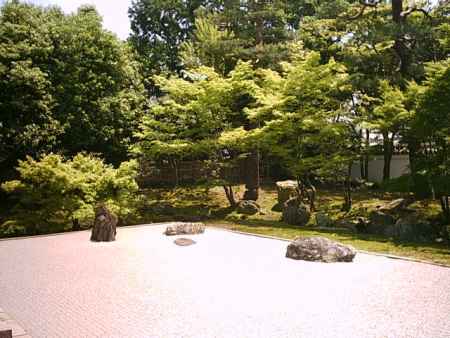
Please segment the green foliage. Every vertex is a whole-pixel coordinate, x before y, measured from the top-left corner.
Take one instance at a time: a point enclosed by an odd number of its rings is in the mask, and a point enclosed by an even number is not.
[[[261,95],[262,100],[259,107],[253,110],[256,116],[265,116],[265,124],[258,129],[249,133],[249,137],[257,138],[263,148],[282,159],[295,177],[310,176],[329,177],[333,175],[340,177],[345,174],[347,166],[352,160],[358,147],[358,139],[353,136],[351,111],[346,105],[351,97],[346,70],[343,65],[332,60],[325,64],[320,64],[320,55],[316,53],[309,53],[304,57],[291,64],[285,64],[285,72],[282,77],[275,76],[271,73],[266,73],[266,82],[271,91],[271,96],[269,100],[264,100],[265,95]]]
[[[52,151],[73,155],[80,151],[102,153],[108,161],[117,163],[127,157],[127,150],[145,101],[140,69],[129,47],[103,28],[100,16],[92,7],[81,7],[76,14],[66,15],[58,8],[45,8],[13,1],[1,6],[0,22],[0,172],[10,171],[26,155],[35,156]]]
[[[381,92],[380,98],[373,99],[374,109],[368,118],[365,124],[366,127],[382,134],[391,134],[393,138],[406,124],[410,117],[410,113],[405,108],[405,98],[403,92],[398,88],[391,86],[386,80],[382,80],[379,87],[380,94]]]
[[[186,78],[172,77],[168,79],[164,77],[156,77],[155,81],[166,95],[160,99],[158,104],[152,107],[150,114],[143,117],[140,133],[135,134],[140,141],[131,149],[134,153],[152,160],[172,159],[205,158],[215,153],[222,147],[231,145],[218,143],[218,139],[223,132],[233,127],[242,127],[247,120],[250,108],[255,103],[258,86],[255,82],[255,72],[249,63],[240,62],[234,70],[227,76],[223,76],[217,73],[211,68],[203,67],[184,73]]]
[[[239,60],[248,61],[259,67],[277,67],[279,61],[287,59],[290,54],[290,47],[285,43],[294,39],[293,30],[297,28],[299,21],[303,14],[298,8],[299,5],[307,5],[304,0],[287,2],[282,0],[260,1],[198,1],[160,1],[138,0],[133,2],[129,12],[133,32],[130,40],[138,52],[149,76],[167,71],[178,72],[182,69],[200,65],[214,67],[219,73],[226,74],[232,70]],[[153,94],[160,93],[154,88],[150,88]]]
[[[179,52],[180,44],[186,41],[193,28],[195,17],[195,11],[202,6],[208,6],[209,1],[196,0],[192,1],[172,0],[134,0],[129,10],[129,15],[131,22],[132,33],[130,40],[133,45],[139,53],[145,68],[149,74],[157,74],[163,71],[176,71],[180,69],[180,65]]]
[[[59,223],[79,222],[83,224],[90,224],[94,216],[94,209],[97,203],[104,203],[122,219],[133,212],[133,200],[138,188],[134,179],[137,174],[137,166],[135,161],[124,162],[116,169],[94,156],[81,153],[66,161],[62,156],[53,154],[44,156],[37,161],[28,156],[25,161],[20,161],[17,169],[19,173],[19,179],[3,183],[1,187],[17,201],[15,212],[22,224],[27,224],[27,233],[35,233],[48,224]],[[7,232],[8,224],[4,224]]]
[[[420,159],[418,165],[419,172],[428,178],[431,187],[438,196],[450,196],[450,103],[450,60],[437,63],[433,63],[428,65],[427,79],[420,90],[418,90],[417,104],[415,118],[413,122],[413,130],[422,142],[422,150]]]

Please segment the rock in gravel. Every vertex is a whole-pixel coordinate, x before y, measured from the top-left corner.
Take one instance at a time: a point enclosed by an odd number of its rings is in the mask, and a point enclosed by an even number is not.
[[[179,238],[175,240],[174,243],[179,246],[189,246],[197,243],[194,240],[186,238]]]
[[[174,223],[166,228],[166,230],[164,234],[170,236],[176,235],[195,234],[199,234],[204,233],[205,229],[205,225],[202,223]]]
[[[325,262],[352,262],[356,254],[356,252],[354,248],[328,239],[323,237],[298,237],[292,242],[287,247],[286,257],[298,260]]]
[[[91,241],[99,242],[100,241],[107,241],[105,242],[115,241],[116,232],[116,228],[118,221],[117,217],[109,211],[107,207],[101,204],[96,210],[94,224],[91,235]]]
[[[253,215],[259,212],[260,210],[260,206],[255,201],[249,200],[242,200],[237,204],[236,211],[241,214],[252,215]]]

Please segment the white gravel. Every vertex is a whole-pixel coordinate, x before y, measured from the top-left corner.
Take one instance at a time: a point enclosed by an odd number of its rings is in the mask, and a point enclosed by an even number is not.
[[[290,260],[284,257],[288,242],[242,235],[209,228],[201,235],[192,236],[198,244],[187,247],[176,246],[172,241],[176,238],[162,235],[165,225],[118,228],[117,241],[112,243],[93,243],[89,241],[89,231],[27,239],[0,241],[0,306],[15,319],[34,337],[162,337],[166,338],[197,337],[328,337],[395,338],[410,337],[439,338],[450,337],[450,269],[442,267],[363,254],[358,254],[353,263],[316,263]]]

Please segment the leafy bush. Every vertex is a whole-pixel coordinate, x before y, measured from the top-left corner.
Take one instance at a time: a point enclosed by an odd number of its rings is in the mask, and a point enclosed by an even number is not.
[[[72,223],[73,227],[88,226],[94,217],[94,210],[97,203],[104,203],[122,219],[131,214],[133,209],[135,194],[138,188],[135,178],[137,174],[137,165],[135,161],[124,162],[116,169],[104,163],[102,159],[86,154],[81,153],[66,161],[61,155],[51,154],[44,156],[38,161],[28,156],[26,160],[19,162],[18,170],[20,179],[6,182],[1,185],[2,189],[8,193],[12,199],[16,201],[14,212],[21,224],[26,224],[28,234],[37,233],[50,224],[68,224]]]

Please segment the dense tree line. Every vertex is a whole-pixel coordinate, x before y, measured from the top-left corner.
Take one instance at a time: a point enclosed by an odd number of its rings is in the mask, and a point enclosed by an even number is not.
[[[12,170],[25,155],[36,156],[50,152],[57,152],[66,155],[73,155],[81,151],[100,153],[110,162],[119,163],[127,158],[127,149],[133,137],[133,133],[142,114],[145,101],[143,82],[138,64],[130,47],[102,28],[101,18],[93,7],[81,7],[76,14],[66,15],[57,8],[43,8],[14,1],[5,3],[1,10],[0,24],[0,172],[2,176],[11,174]]]
[[[258,199],[260,156],[273,156],[307,190],[314,191],[316,182],[331,181],[341,185],[344,192],[346,211],[351,208],[350,170],[359,163],[362,179],[368,179],[368,161],[373,153],[382,152],[384,159],[383,180],[390,180],[390,162],[396,149],[409,154],[411,165],[409,190],[439,198],[445,215],[449,218],[450,86],[450,5],[442,0],[434,3],[367,0],[352,1],[268,0],[261,1],[219,0],[134,0],[129,10],[132,32],[127,41],[121,41],[113,34],[103,29],[101,18],[93,7],[83,6],[75,14],[65,14],[56,7],[43,8],[14,0],[2,5],[0,19],[0,181],[15,176],[14,168],[38,165],[27,156],[37,159],[52,152],[69,159],[81,152],[96,154],[115,166],[133,157],[154,161],[167,161],[175,167],[183,159],[199,159],[212,168],[232,205],[236,202],[231,183],[222,178],[220,172],[232,163],[242,163],[246,169],[246,199]],[[44,157],[48,163],[64,163],[61,157]],[[30,187],[17,183],[6,185],[6,190],[19,192],[14,187]]]

